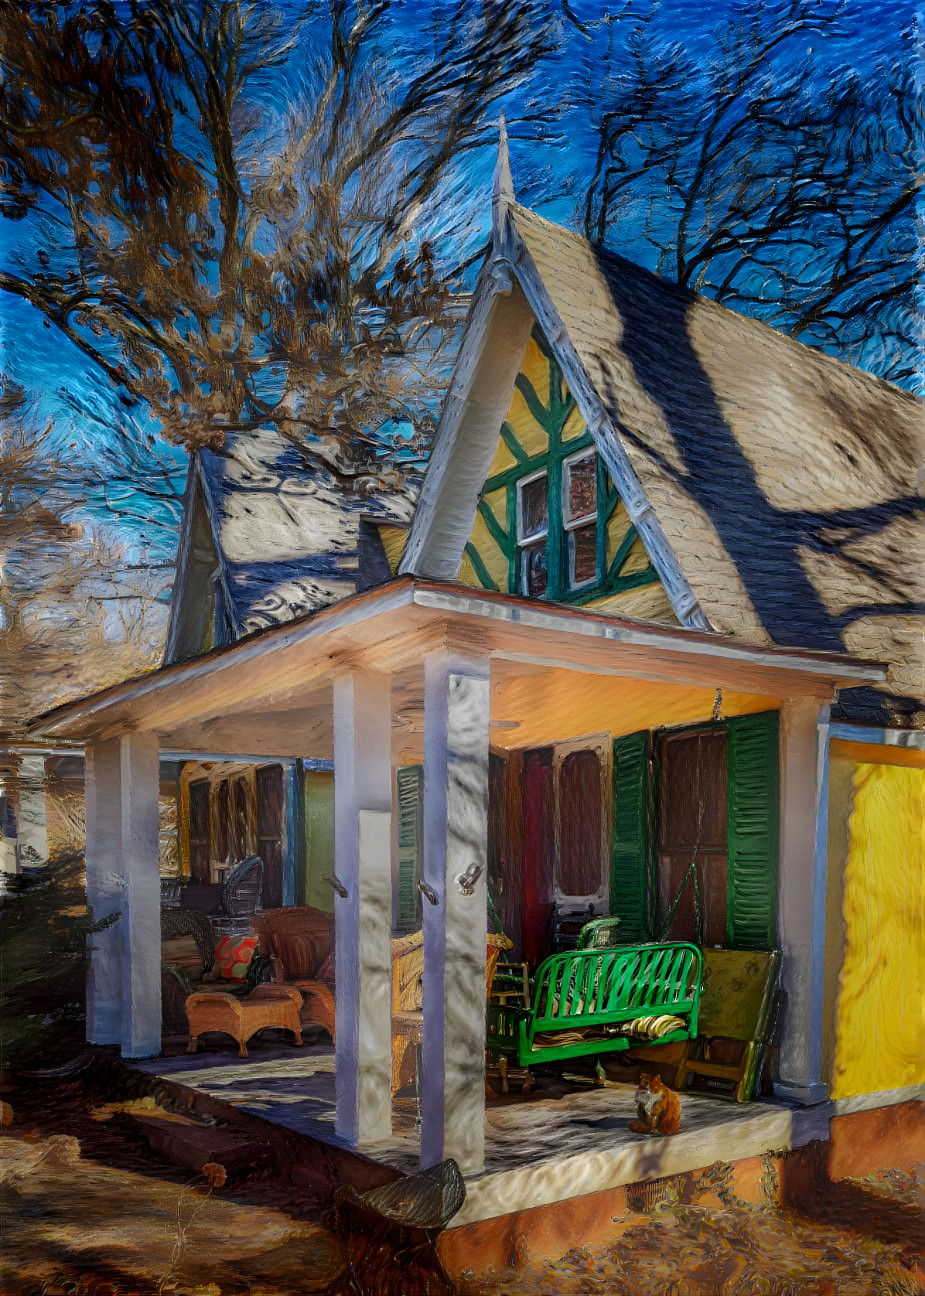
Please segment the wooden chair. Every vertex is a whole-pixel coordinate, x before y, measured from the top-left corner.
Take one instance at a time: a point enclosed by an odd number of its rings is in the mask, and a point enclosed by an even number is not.
[[[415,1050],[419,1049],[423,1035],[423,991],[422,980],[424,968],[423,931],[417,931],[406,936],[393,939],[391,943],[392,959],[392,1094],[410,1080],[406,1060],[409,1046]],[[513,942],[503,934],[489,933],[487,937],[486,972],[486,1000],[490,997],[495,972],[502,949],[512,949]]]
[[[745,1103],[753,1097],[764,1040],[779,975],[781,956],[779,951],[749,951],[705,949],[703,953],[703,978],[697,1039],[685,1045],[675,1078],[675,1088],[686,1088],[691,1075],[730,1082],[736,1101]],[[729,1042],[726,1051],[739,1054],[737,1061],[719,1060],[713,1055],[720,1041]]]

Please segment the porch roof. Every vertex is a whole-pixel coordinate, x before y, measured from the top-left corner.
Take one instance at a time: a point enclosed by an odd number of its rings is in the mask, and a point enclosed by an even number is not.
[[[837,688],[884,681],[884,666],[833,653],[753,645],[732,637],[665,626],[445,583],[405,577],[189,661],[167,666],[57,708],[32,722],[31,735],[45,739],[111,738],[133,730],[157,731],[165,747],[188,750],[191,721],[202,724],[202,737],[215,751],[216,730],[208,722],[233,714],[269,729],[301,712],[292,754],[313,754],[311,738],[330,728],[332,679],[350,669],[403,672],[420,664],[424,653],[437,649],[490,659],[671,683],[741,689],[774,697],[805,695],[829,698]],[[245,749],[260,752],[251,727]],[[280,755],[278,727],[271,743]]]

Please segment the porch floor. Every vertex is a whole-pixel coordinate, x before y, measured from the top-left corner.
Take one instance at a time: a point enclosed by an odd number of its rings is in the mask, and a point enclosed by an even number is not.
[[[558,1079],[542,1081],[528,1097],[516,1092],[486,1102],[485,1170],[467,1179],[467,1201],[450,1228],[637,1182],[708,1167],[717,1161],[736,1161],[792,1147],[792,1109],[776,1103],[739,1104],[710,1095],[683,1093],[681,1131],[673,1137],[648,1137],[630,1132],[627,1123],[636,1116],[632,1081],[589,1087]],[[334,1050],[330,1044],[308,1044],[297,1051],[289,1044],[254,1040],[244,1060],[227,1047],[165,1057],[133,1064],[139,1069],[194,1088],[272,1122],[332,1144],[345,1146],[334,1131],[335,1097]],[[393,1135],[389,1140],[359,1149],[370,1159],[410,1174],[418,1170],[419,1146],[413,1098],[395,1102]]]

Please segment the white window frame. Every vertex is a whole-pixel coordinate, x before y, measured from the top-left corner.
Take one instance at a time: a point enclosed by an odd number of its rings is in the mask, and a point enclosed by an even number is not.
[[[548,501],[549,475],[547,469],[543,468],[517,481],[517,545],[519,552],[520,574],[520,583],[522,591],[529,596],[528,569],[529,554],[544,544],[548,550],[549,538],[549,505]],[[546,481],[547,491],[547,517],[544,528],[524,535],[524,517],[523,488],[542,478]]]
[[[597,543],[598,502],[597,497],[597,480],[595,476],[595,508],[593,512],[574,518],[570,515],[569,495],[570,473],[571,465],[593,456],[595,463],[595,474],[597,474],[598,452],[592,447],[586,447],[562,460],[561,490],[562,494],[561,509],[563,528],[567,537],[568,561],[568,589],[571,591],[593,586],[599,579],[596,560],[594,574],[582,581],[575,580],[575,543],[574,532],[593,525],[595,529],[595,547]]]

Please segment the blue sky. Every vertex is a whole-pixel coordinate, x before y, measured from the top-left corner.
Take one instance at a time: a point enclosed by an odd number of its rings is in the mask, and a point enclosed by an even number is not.
[[[134,457],[119,453],[106,465],[106,448],[145,446],[148,461],[152,448],[159,492],[168,495],[162,475],[172,475],[174,492],[179,492],[185,471],[185,454],[165,444],[139,404],[127,407],[104,376],[92,368],[84,356],[23,301],[4,293],[0,298],[4,370],[33,394],[40,420],[53,422],[57,438],[90,466],[104,464],[108,489],[90,488],[89,511],[100,520],[114,524],[139,553],[159,562],[172,551],[177,499],[139,499],[130,482],[120,481],[119,460]],[[560,18],[566,44],[506,101],[509,113],[515,120],[512,129],[512,161],[517,195],[554,220],[573,226],[594,160],[595,138],[586,113],[570,103],[567,83],[578,59],[589,59],[591,69],[598,67],[610,33],[605,17],[624,5],[603,5],[590,0],[569,0],[566,7],[587,32]],[[811,40],[824,76],[837,76],[839,67],[852,67],[864,73],[878,56],[903,57],[901,32],[913,22],[913,5],[882,0],[849,0],[830,31]],[[664,39],[680,41],[692,54],[700,56],[709,47],[708,31],[720,22],[729,3],[719,0],[662,0],[655,28]],[[467,159],[463,186],[469,202],[472,239],[486,236],[490,217],[490,188],[495,149],[491,143]],[[266,113],[283,113],[303,86],[304,50],[285,67],[265,76],[253,87]],[[16,223],[0,220],[0,254],[10,267],[33,259],[38,244],[47,244],[49,231],[38,218]],[[429,2],[396,3],[391,20],[395,47],[385,53],[397,61],[415,57],[415,31],[433,8]],[[644,249],[634,249],[631,236],[617,251],[644,261]],[[539,124],[533,119],[542,109],[553,119]],[[633,12],[644,13],[649,4],[633,0]],[[290,0],[286,8],[296,15],[303,6]],[[313,33],[306,29],[306,51]]]

